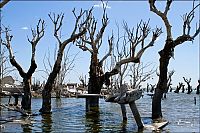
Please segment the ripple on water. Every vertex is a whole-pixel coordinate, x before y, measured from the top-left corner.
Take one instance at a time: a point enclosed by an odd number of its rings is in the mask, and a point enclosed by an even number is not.
[[[23,125],[14,123],[4,124],[5,128],[0,130],[2,132],[43,132],[67,132],[71,133],[86,132],[97,132],[101,133],[108,132],[137,132],[137,127],[131,111],[128,105],[126,105],[128,120],[126,124],[122,120],[120,107],[118,104],[110,103],[105,103],[104,99],[100,99],[100,104],[99,115],[94,113],[94,114],[87,115],[85,112],[85,99],[67,98],[63,98],[59,100],[52,99],[52,115],[40,115],[28,118],[33,122],[31,125]],[[195,94],[189,94],[191,95],[180,93],[181,94],[170,93],[167,95],[167,99],[162,100],[162,106],[163,114],[164,118],[170,122],[168,126],[163,129],[167,132],[199,132],[199,97]],[[144,97],[136,101],[136,106],[137,105],[141,115],[142,119],[145,124],[151,123],[151,102],[152,100],[150,96],[144,95]],[[24,117],[21,117],[20,114],[12,111],[2,110],[1,113],[1,118],[18,119],[24,119]],[[41,99],[32,99],[32,106],[35,113],[40,109],[41,105]],[[1,102],[6,103],[8,99],[3,97]],[[194,96],[197,100],[196,106],[194,103]]]

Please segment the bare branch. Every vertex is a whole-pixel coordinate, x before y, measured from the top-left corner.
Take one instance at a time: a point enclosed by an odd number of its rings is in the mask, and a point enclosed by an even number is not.
[[[144,41],[143,41],[149,34],[150,27],[148,25],[148,21],[147,23],[143,23],[143,26],[140,26],[141,22],[138,26],[137,24],[137,27],[140,27],[140,32],[141,30],[140,34],[141,33],[143,34],[139,35],[139,39],[137,38],[132,36],[133,34],[132,32],[127,33],[128,37],[127,37],[129,41],[130,39],[129,35],[131,35],[132,37],[132,38],[136,39],[136,41],[134,40],[135,41],[130,41],[131,48],[137,49],[135,48],[139,45],[137,44],[141,44],[141,46],[140,50],[138,50],[136,54],[129,55],[131,56],[129,57],[125,57],[125,58],[118,61],[112,71],[114,71],[113,75],[114,74],[115,74],[117,70],[119,73],[120,67],[123,63],[124,64],[131,62],[138,63],[140,62],[140,59],[146,49],[154,45],[156,39],[159,37],[162,32],[162,29],[160,28],[155,27],[157,28],[151,33],[153,33],[152,38],[152,40],[146,45],[144,45]],[[131,31],[127,28],[127,24],[125,27],[125,31]],[[136,34],[139,33],[139,31],[136,30]],[[135,53],[135,50],[134,51]]]
[[[108,24],[108,18],[106,12],[106,7],[103,7],[104,12],[103,10],[102,26],[100,30],[96,36],[95,43],[96,45],[102,37],[105,29]],[[99,45],[99,47],[100,47],[100,46]]]
[[[21,66],[17,63],[13,54],[12,48],[10,43],[11,43],[12,38],[13,36],[9,34],[9,29],[7,28],[5,28],[6,37],[6,41],[2,43],[4,44],[2,45],[5,45],[9,52],[9,56],[11,64],[16,67],[19,72],[19,73],[23,78],[25,75],[25,73]]]
[[[112,51],[113,45],[113,34],[110,39],[108,39],[109,46],[109,50],[107,54],[105,55],[99,63],[102,65],[104,63],[102,62],[106,60],[108,56],[110,56]]]
[[[173,26],[171,26],[167,17],[167,14],[170,8],[170,6],[172,2],[172,0],[167,0],[165,11],[163,12],[160,11],[156,8],[155,3],[156,0],[149,0],[150,10],[151,11],[158,15],[163,21],[165,25],[167,33],[167,40],[172,40],[173,38],[172,39],[171,27]]]
[[[108,23],[108,18],[106,14],[106,10],[104,6],[103,11],[102,21],[102,25],[100,29],[98,32],[97,31],[97,20],[95,18],[92,13],[92,8],[89,12],[89,14],[87,11],[87,15],[89,20],[87,22],[87,34],[83,35],[80,39],[80,40],[76,45],[81,49],[84,51],[89,51],[91,53],[95,52],[98,53],[98,49],[99,49],[102,43],[102,37],[104,33],[106,27]],[[97,32],[97,34],[95,34],[96,32]]]
[[[32,47],[32,56],[31,60],[34,61],[35,59],[35,54],[36,46],[40,40],[44,35],[45,24],[44,20],[41,20],[41,18],[38,22],[36,29],[37,30],[33,30],[32,28],[31,32],[32,30],[32,39],[31,41],[28,37],[28,41],[31,43]]]
[[[186,35],[190,35],[190,31],[191,27],[190,25],[192,21],[194,18],[195,9],[200,6],[200,4],[199,4],[194,7],[194,2],[193,4],[193,8],[187,15],[187,13],[182,16],[183,22],[183,36]],[[193,39],[200,33],[200,23],[199,26],[196,27],[196,31],[193,36],[190,37]]]
[[[2,0],[4,1],[0,2],[0,9],[4,7],[10,0]]]
[[[170,6],[172,2],[172,0],[167,0],[166,6],[165,9],[164,13],[166,16],[169,10],[170,10]]]
[[[57,40],[59,44],[60,45],[61,45],[61,41],[58,33],[62,25],[62,22],[64,17],[64,13],[58,14],[56,18],[55,14],[54,12],[52,17],[51,14],[52,13],[48,14],[48,15],[53,23],[54,25],[54,35]]]

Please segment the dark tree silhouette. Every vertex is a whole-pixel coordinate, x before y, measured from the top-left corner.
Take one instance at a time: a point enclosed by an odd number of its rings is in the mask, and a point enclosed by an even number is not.
[[[22,109],[29,110],[31,109],[31,84],[32,86],[31,79],[32,75],[35,71],[37,67],[37,65],[35,61],[35,56],[36,46],[40,40],[44,35],[44,29],[45,25],[44,21],[40,19],[37,25],[36,30],[32,29],[32,36],[33,36],[32,40],[28,39],[32,47],[32,53],[31,62],[31,66],[30,66],[28,71],[26,72],[24,71],[20,65],[15,59],[15,57],[13,53],[11,45],[11,41],[13,36],[9,34],[9,29],[7,28],[5,28],[6,37],[6,41],[3,42],[3,46],[4,44],[7,48],[9,52],[10,63],[17,69],[20,75],[23,79],[23,83],[24,95],[23,94],[22,99],[21,106],[22,104]]]
[[[74,68],[74,64],[77,54],[72,58],[70,58],[70,56],[69,52],[71,51],[71,46],[73,45],[70,45],[65,51],[63,55],[63,57],[60,70],[58,74],[57,75],[56,79],[54,80],[53,89],[53,90],[55,93],[56,98],[61,98],[61,94],[63,87],[64,81],[67,76],[67,73],[68,75],[70,71]],[[46,80],[48,78],[53,69],[53,66],[50,60],[50,52],[49,50],[47,56],[45,53],[45,56],[43,60],[43,62],[45,70],[42,71],[46,73],[45,74],[47,75],[43,76]],[[55,63],[56,57],[57,48],[55,48],[54,52],[53,56],[54,54],[54,59],[53,63],[54,61]]]
[[[150,84],[151,87],[150,92],[153,93],[155,89],[156,84]]]
[[[192,92],[192,88],[190,84],[191,80],[191,77],[189,80],[184,77],[183,78],[185,82],[186,82],[188,87],[187,88],[188,92],[186,93],[189,94]]]
[[[200,94],[200,80],[198,80],[198,84],[196,90],[197,88],[196,94]]]
[[[0,9],[4,7],[10,0],[2,0],[4,1],[0,2]]]
[[[182,82],[179,82],[179,85],[177,86],[175,91],[173,92],[178,93],[179,93],[180,89],[184,86]]]
[[[186,92],[185,91],[185,88],[184,87],[185,85],[182,85],[182,93]]]
[[[149,84],[147,83],[146,91],[149,92]]]
[[[57,17],[54,13],[53,16],[50,14],[49,15],[50,18],[53,23],[54,27],[54,36],[58,42],[59,47],[57,52],[57,56],[54,64],[52,72],[50,73],[46,83],[42,92],[42,107],[40,110],[40,112],[44,114],[48,113],[47,114],[51,112],[51,92],[53,88],[54,83],[58,73],[60,72],[62,59],[63,58],[64,50],[67,45],[71,43],[73,43],[83,35],[86,33],[86,27],[88,23],[89,17],[92,11],[92,9],[88,11],[82,11],[82,8],[78,16],[76,15],[75,10],[75,9],[72,11],[74,15],[76,20],[75,23],[74,28],[69,38],[68,38],[63,41],[61,41],[61,39],[59,35],[59,31],[61,30],[63,18],[64,18],[64,14],[62,13],[57,15]],[[82,17],[84,19],[81,21]]]
[[[157,9],[156,5],[155,4],[156,0],[149,0],[150,11],[151,11],[157,15],[161,18],[165,26],[167,35],[166,40],[164,47],[160,52],[159,50],[160,60],[159,58],[160,63],[159,68],[160,73],[159,78],[155,91],[153,98],[152,105],[152,119],[155,119],[162,118],[161,101],[163,94],[167,88],[167,75],[169,62],[171,58],[174,54],[174,51],[175,47],[187,41],[193,41],[195,37],[199,34],[200,30],[200,26],[198,25],[196,30],[193,35],[189,32],[191,32],[191,23],[194,18],[194,12],[200,4],[193,6],[192,10],[188,13],[186,13],[183,17],[183,33],[175,39],[173,39],[172,32],[172,27],[167,16],[170,9],[171,3],[172,5],[172,0],[167,0],[166,2],[166,6],[163,12]]]
[[[171,84],[172,80],[172,75],[173,75],[175,71],[173,70],[168,72],[167,84],[167,88],[164,93],[164,98],[166,98],[166,95],[171,87],[172,83]]]

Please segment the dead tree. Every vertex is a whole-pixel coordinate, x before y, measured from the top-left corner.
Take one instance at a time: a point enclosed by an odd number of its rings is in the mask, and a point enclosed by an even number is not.
[[[0,54],[1,58],[0,56],[1,59],[0,64],[1,62],[0,71],[0,92],[2,92],[1,80],[3,77],[3,67],[2,69],[3,65],[2,66],[3,63],[2,49],[2,47],[1,49],[2,41],[2,37],[1,39],[2,35],[2,25],[1,27],[2,24],[1,19],[2,21],[2,16],[1,16],[0,17],[0,52],[1,56]],[[1,15],[1,10],[10,0],[2,0],[4,1],[0,2],[0,15]]]
[[[92,56],[91,55],[90,76],[88,90],[89,94],[99,94],[103,85],[104,82],[107,86],[111,84],[109,78],[114,75],[118,74],[122,65],[132,62],[135,63],[140,63],[140,60],[145,50],[152,46],[157,38],[162,32],[161,29],[157,28],[156,29],[153,33],[152,39],[147,45],[145,40],[149,34],[150,34],[151,30],[149,26],[149,22],[145,22],[141,21],[137,26],[135,32],[133,28],[129,30],[127,23],[124,23],[125,36],[124,44],[126,44],[125,46],[129,48],[129,56],[123,58],[116,62],[116,63],[112,70],[108,72],[104,73],[102,70],[102,66],[103,62],[110,54],[112,50],[112,46],[114,46],[114,39],[113,35],[112,37],[108,39],[109,49],[110,49],[108,53],[100,61],[98,58],[98,51],[99,49],[98,44],[95,43],[98,42],[98,38],[93,39],[95,35],[94,35],[96,28],[96,22],[97,21],[93,20],[90,29],[88,29],[89,37],[82,38],[82,44],[79,43],[79,47],[90,52]],[[129,102],[130,107],[135,118],[139,129],[143,128],[143,124],[140,118],[140,116],[134,101],[130,103]],[[94,98],[88,98],[87,100],[88,110],[90,110],[92,106],[93,107],[98,107],[98,97]],[[102,25],[103,31],[101,28],[100,31],[96,36],[96,37],[100,37],[101,40],[102,38],[103,32],[107,23],[108,19],[105,14],[105,9],[104,11],[102,21],[103,23],[103,27]],[[90,48],[85,43],[89,44]],[[98,35],[101,34],[101,36]]]
[[[152,46],[159,35],[162,33],[161,29],[157,28],[156,29],[153,33],[152,39],[149,43],[145,45],[146,37],[150,34],[151,30],[149,26],[149,22],[145,22],[141,21],[137,26],[135,32],[134,29],[129,29],[127,23],[124,23],[124,27],[126,35],[126,40],[127,44],[126,46],[130,48],[130,52],[129,56],[124,58],[117,62],[116,63],[116,64],[110,72],[103,73],[102,68],[103,63],[107,57],[111,54],[112,49],[114,40],[114,37],[112,36],[108,39],[109,49],[108,53],[100,60],[98,59],[98,55],[100,47],[102,43],[102,38],[106,27],[108,23],[108,18],[105,11],[105,8],[104,8],[102,20],[102,25],[99,31],[97,32],[96,26],[97,28],[97,22],[93,16],[90,17],[90,20],[88,25],[90,25],[91,26],[87,28],[89,34],[86,35],[81,38],[82,40],[76,45],[84,51],[87,51],[91,53],[91,57],[90,68],[89,76],[88,93],[91,94],[100,94],[101,89],[104,83],[106,84],[104,85],[110,85],[110,81],[109,78],[114,75],[119,73],[121,65],[132,62],[135,63],[139,63],[142,56],[145,50]],[[95,98],[87,98],[88,104],[91,107],[98,107],[99,105],[99,98],[97,97]],[[95,32],[96,32],[98,33],[96,35]]]
[[[171,71],[169,71],[168,74],[167,83],[167,87],[164,93],[164,98],[166,98],[166,93],[168,93],[168,92],[171,87],[172,83],[171,84],[172,80],[172,77],[175,71],[173,70]]]
[[[159,50],[160,60],[159,58],[160,63],[159,68],[160,74],[156,89],[153,97],[152,106],[152,119],[162,118],[161,101],[163,94],[167,88],[167,75],[169,62],[171,58],[174,54],[174,51],[175,47],[187,41],[193,41],[195,37],[199,34],[200,30],[200,26],[197,26],[197,28],[193,35],[189,32],[191,32],[191,27],[190,25],[192,21],[194,18],[194,12],[200,4],[196,5],[198,6],[193,6],[193,9],[188,13],[183,16],[183,33],[175,39],[173,39],[172,32],[172,27],[167,16],[170,9],[171,3],[172,5],[172,0],[167,0],[166,2],[166,6],[163,12],[157,9],[156,5],[155,4],[156,0],[149,0],[150,10],[161,18],[165,26],[167,35],[165,45],[164,43],[164,47],[160,52]]]
[[[150,92],[153,93],[155,89],[156,84],[150,84],[151,88]]]
[[[5,47],[4,46],[2,51],[1,52],[0,59],[1,69],[0,78],[0,82],[1,84],[1,80],[6,76],[7,76],[12,72],[16,70],[16,69],[12,67],[14,66],[10,66],[9,61],[9,56],[6,55],[7,48]]]
[[[196,90],[197,88],[196,94],[200,94],[200,80],[198,80],[198,84]]]
[[[175,91],[173,92],[178,93],[179,93],[180,89],[184,86],[182,82],[179,82],[179,85],[177,86]]]
[[[147,83],[147,85],[146,90],[148,94],[149,91],[149,83]]]
[[[92,9],[88,11],[83,11],[82,8],[78,16],[77,15],[75,12],[75,9],[72,11],[74,15],[76,20],[75,23],[74,28],[69,38],[65,39],[62,41],[59,35],[59,32],[61,29],[64,16],[64,14],[62,13],[57,15],[57,16],[54,14],[49,14],[49,16],[54,26],[54,36],[58,42],[58,46],[59,46],[57,53],[57,55],[53,68],[52,72],[50,73],[46,83],[42,92],[42,107],[40,110],[40,112],[44,114],[46,113],[50,113],[51,111],[51,92],[53,88],[54,83],[58,73],[60,72],[62,59],[63,58],[64,50],[67,45],[71,43],[73,43],[83,35],[85,34],[87,30],[86,29],[88,23],[89,17],[92,11]],[[82,17],[84,20],[81,21]]]
[[[156,71],[154,68],[152,68],[149,70],[144,70],[152,65],[150,64],[152,63],[148,63],[143,65],[143,63],[137,63],[139,64],[134,64],[130,66],[130,71],[132,74],[133,83],[132,85],[132,89],[137,89],[141,84],[142,83],[143,83],[150,79],[152,76]]]
[[[86,82],[86,78],[84,81],[84,77],[83,76],[79,76],[79,79],[81,83],[83,88],[85,88],[87,86]],[[86,75],[84,76],[86,77]]]
[[[118,77],[115,84],[118,89],[118,94],[119,93],[122,95],[127,91],[124,87],[123,81],[125,77],[129,76],[131,77],[131,81],[129,91],[136,89],[134,90],[140,89],[142,83],[148,80],[152,75],[155,71],[153,68],[150,70],[146,71],[145,69],[149,67],[151,64],[152,63],[148,63],[144,65],[142,64],[144,63],[138,63],[130,64],[130,69],[127,71],[129,61],[128,63],[121,65],[118,73]],[[130,56],[130,49],[127,49],[127,44],[126,31],[128,30],[125,30],[125,35],[122,37],[119,36],[119,27],[117,24],[118,31],[118,35],[115,48],[117,50],[113,49],[113,56],[115,60],[114,64],[115,63],[120,61],[123,59],[129,58]],[[122,112],[123,120],[123,121],[127,121],[126,110],[125,104],[120,104]],[[127,23],[124,22],[124,28],[127,29]],[[131,105],[135,103],[131,103],[130,106],[131,107],[136,107],[135,105],[133,106]],[[114,50],[116,51],[116,55],[114,55]],[[117,93],[117,92],[114,92],[110,95]],[[139,115],[139,111],[135,114]],[[142,122],[140,121],[142,120],[138,120],[138,123]],[[136,118],[140,118],[140,115],[139,117]],[[122,39],[122,41],[119,40]],[[114,89],[113,89],[114,91],[116,90]]]
[[[74,62],[76,58],[77,54],[73,55],[75,56],[71,58],[69,53],[72,45],[70,45],[67,50],[65,50],[61,64],[61,68],[59,73],[58,73],[53,85],[53,91],[55,92],[56,96],[56,98],[60,98],[61,96],[62,89],[64,82],[65,79],[67,75],[74,67]],[[44,67],[46,69],[42,71],[44,71],[46,75],[45,77],[48,77],[49,76],[51,71],[53,70],[53,66],[50,60],[50,51],[48,51],[48,55],[45,54],[43,61]],[[56,60],[56,56],[57,48],[55,48],[54,55],[54,61]]]
[[[183,94],[185,90],[184,86],[186,85],[182,85],[182,92]]]
[[[98,58],[99,50],[102,44],[102,38],[106,27],[108,23],[108,18],[106,14],[106,9],[105,7],[103,11],[102,24],[99,31],[98,32],[97,25],[97,21],[93,15],[94,14],[90,14],[88,23],[87,32],[84,36],[81,37],[81,41],[76,44],[78,47],[84,51],[86,51],[90,52],[91,56],[90,66],[89,71],[88,93],[91,94],[100,94],[103,83],[105,81],[101,80],[101,78],[103,75],[103,69],[102,67],[103,63],[110,54],[112,49],[112,46],[110,42],[109,45],[109,50],[108,52],[101,60]],[[88,109],[93,106],[98,106],[99,100],[99,98],[97,97],[94,97],[90,98],[86,98],[86,100],[88,104]],[[109,39],[109,43],[110,41],[112,39]]]
[[[127,58],[129,55],[130,54],[129,51],[127,51],[126,47],[126,43],[124,42],[122,46],[121,47],[120,49],[120,44],[122,44],[118,42],[120,42],[119,31],[119,27],[117,24],[118,32],[118,38],[116,46],[117,55],[116,56],[114,52],[112,52],[112,55],[114,58],[115,63],[123,59],[123,58]],[[122,94],[124,94],[122,93],[128,90],[123,90],[125,89],[121,86],[123,86],[123,82],[124,78],[128,75],[124,72],[126,72],[128,67],[128,63],[125,64],[121,66],[120,65],[120,69],[118,75],[118,76],[114,82],[116,82],[113,84],[115,84],[114,88],[117,88],[118,92]],[[125,104],[120,104],[123,120],[123,121],[127,121],[126,108]],[[116,89],[111,88],[112,94],[114,94],[116,90]],[[123,39],[125,40],[125,38]]]
[[[20,65],[15,59],[15,57],[13,53],[11,45],[11,41],[13,36],[9,34],[9,29],[5,27],[6,39],[3,43],[7,48],[9,52],[9,56],[10,62],[18,71],[20,75],[23,79],[23,84],[24,94],[22,97],[21,106],[22,104],[22,109],[26,110],[30,110],[31,108],[31,79],[32,75],[35,71],[37,67],[37,65],[35,61],[35,55],[36,47],[38,43],[40,40],[44,35],[45,22],[44,21],[40,19],[35,30],[34,29],[30,30],[32,31],[32,37],[31,41],[28,37],[28,40],[32,47],[32,51],[31,64],[28,71],[26,73]]]
[[[188,92],[186,93],[189,94],[192,92],[192,88],[190,84],[191,80],[191,77],[189,80],[184,77],[183,78],[185,82],[186,82],[188,87],[187,88]]]

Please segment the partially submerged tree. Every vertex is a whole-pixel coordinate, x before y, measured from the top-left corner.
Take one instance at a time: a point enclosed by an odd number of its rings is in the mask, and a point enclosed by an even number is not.
[[[166,95],[171,87],[172,83],[171,84],[172,80],[172,77],[175,71],[173,70],[168,72],[167,83],[167,87],[164,93],[164,98],[166,98]]]
[[[161,101],[163,94],[167,88],[167,76],[169,61],[174,54],[174,51],[175,47],[187,41],[193,41],[195,37],[199,34],[200,30],[200,25],[197,25],[196,30],[192,35],[191,32],[191,23],[194,18],[194,12],[200,4],[193,6],[192,10],[188,13],[186,13],[183,17],[183,33],[175,39],[173,39],[172,31],[172,27],[167,16],[170,9],[171,3],[172,5],[172,0],[167,0],[166,5],[166,6],[163,12],[162,12],[159,10],[157,8],[155,4],[156,0],[149,0],[150,10],[161,18],[165,26],[167,35],[166,40],[164,47],[160,52],[159,50],[160,60],[159,58],[160,64],[159,68],[160,72],[159,79],[157,85],[153,98],[152,105],[152,119],[155,119],[162,118]]]
[[[101,89],[104,81],[101,78],[103,74],[103,69],[102,67],[103,63],[110,54],[112,49],[111,40],[113,38],[109,39],[109,51],[100,61],[98,56],[99,54],[99,50],[102,44],[102,39],[105,29],[108,24],[108,18],[106,14],[106,8],[104,8],[102,20],[102,24],[99,31],[97,29],[97,21],[93,15],[94,14],[90,14],[88,23],[87,32],[84,36],[81,37],[81,41],[76,44],[78,47],[84,51],[86,51],[90,52],[91,56],[89,75],[88,92],[90,94],[100,94]],[[87,103],[92,106],[98,106],[99,100],[98,96],[93,98],[86,98]]]
[[[57,57],[54,64],[52,72],[50,73],[46,83],[42,92],[42,107],[40,110],[40,112],[44,114],[46,113],[50,113],[51,111],[51,92],[53,88],[54,83],[58,73],[60,72],[62,59],[63,58],[64,50],[67,45],[76,41],[87,31],[86,28],[88,23],[89,17],[92,11],[92,9],[88,11],[83,11],[81,10],[78,16],[76,15],[75,10],[75,9],[72,11],[75,17],[75,23],[74,28],[69,38],[65,39],[62,41],[59,35],[59,32],[61,29],[64,16],[64,14],[60,14],[56,16],[57,15],[53,14],[53,17],[50,13],[49,16],[54,25],[54,36],[58,42],[59,47],[57,53]],[[81,21],[82,17],[84,19]]]
[[[196,90],[197,88],[196,94],[200,94],[200,80],[198,80],[198,84]]]
[[[114,75],[119,73],[121,65],[131,62],[135,63],[139,63],[142,56],[145,50],[152,46],[157,38],[162,32],[161,29],[157,28],[153,32],[152,40],[147,44],[146,43],[146,39],[149,34],[150,34],[151,30],[149,26],[149,22],[145,22],[141,21],[137,26],[135,31],[133,27],[133,29],[129,29],[127,24],[125,22],[124,25],[126,40],[127,44],[125,45],[129,48],[130,52],[129,56],[124,58],[117,62],[113,69],[109,72],[104,73],[102,67],[103,63],[106,59],[111,53],[114,41],[114,37],[112,36],[108,39],[109,49],[108,53],[100,60],[98,56],[100,47],[102,43],[103,35],[106,27],[108,23],[108,18],[105,11],[105,7],[103,11],[102,23],[101,27],[99,31],[97,31],[97,22],[93,16],[92,15],[90,16],[89,27],[87,28],[88,34],[85,34],[85,36],[82,36],[81,41],[76,45],[84,51],[86,51],[90,52],[91,56],[90,69],[89,76],[88,93],[91,94],[100,94],[100,92],[104,83],[106,84],[104,85],[110,85],[110,81],[109,78]],[[94,107],[98,107],[99,105],[99,97],[95,97],[93,98],[88,98],[86,99],[89,107],[87,108]]]
[[[70,45],[64,52],[63,58],[61,64],[61,68],[59,72],[60,73],[58,73],[53,85],[53,91],[55,92],[56,96],[56,98],[60,98],[61,96],[61,94],[63,86],[65,79],[66,78],[68,73],[74,68],[74,63],[77,56],[77,54],[75,54],[72,58],[70,54],[70,50],[72,45]],[[48,53],[47,55],[45,54],[43,61],[44,66],[45,70],[42,70],[45,72],[46,76],[44,78],[49,76],[53,69],[53,66],[51,62],[50,57],[51,54],[49,50],[48,49]],[[54,63],[56,59],[56,57],[57,47],[56,49],[55,47],[54,56]]]
[[[183,78],[187,85],[188,86],[187,89],[188,90],[187,94],[190,94],[192,91],[192,86],[190,85],[191,79],[190,77],[190,79],[186,79],[184,76]]]
[[[179,93],[180,89],[184,87],[182,86],[184,86],[182,82],[179,82],[179,86],[178,84],[175,91],[173,92],[178,93]],[[185,92],[183,91],[182,91],[183,93]]]
[[[6,39],[3,43],[7,48],[9,52],[10,63],[17,69],[20,75],[23,79],[23,83],[24,95],[23,94],[22,99],[21,106],[22,104],[22,109],[26,110],[30,110],[31,108],[31,84],[31,79],[32,75],[35,71],[37,67],[37,65],[35,61],[35,57],[36,47],[38,43],[40,40],[44,35],[45,22],[44,21],[40,19],[35,30],[34,29],[30,30],[32,31],[32,38],[31,40],[28,38],[29,43],[31,44],[32,50],[31,64],[27,72],[25,72],[21,66],[15,59],[15,57],[13,53],[11,45],[11,41],[13,36],[9,34],[9,29],[7,28],[5,28]]]

